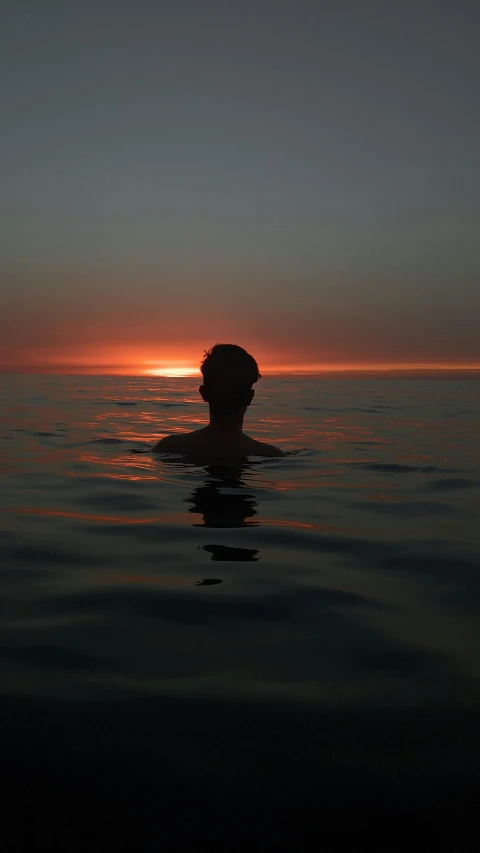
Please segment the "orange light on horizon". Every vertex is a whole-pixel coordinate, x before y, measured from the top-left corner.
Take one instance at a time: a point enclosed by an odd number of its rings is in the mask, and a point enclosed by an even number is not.
[[[396,363],[317,364],[278,365],[268,364],[261,366],[262,375],[310,375],[330,373],[376,373],[430,371],[436,372],[447,371],[480,371],[480,364],[430,363],[409,363],[402,362]],[[187,378],[200,376],[200,370],[197,366],[185,364],[171,364],[165,363],[154,367],[144,368],[140,371],[145,375],[169,378]]]
[[[144,374],[154,376],[167,377],[174,378],[189,377],[197,375],[199,372],[197,368],[191,367],[176,367],[174,366],[170,367],[162,367],[143,370]]]
[[[197,376],[200,372],[198,366],[187,361],[179,360],[152,361],[143,361],[141,373],[145,375],[156,376],[170,378],[177,378]]]
[[[274,365],[268,364],[261,368],[262,373],[269,374],[275,373],[280,374],[286,373],[309,374],[327,373],[376,372],[415,371],[429,370],[434,371],[454,370],[463,371],[480,371],[480,363],[441,363],[435,362],[429,363],[411,362],[365,363],[355,362],[357,363],[340,363],[306,364]]]
[[[106,345],[84,348],[67,352],[44,353],[39,350],[25,352],[16,360],[0,361],[0,373],[36,373],[127,375],[172,378],[193,378],[200,377],[199,363],[202,349],[189,343],[179,344],[159,349],[146,345]],[[480,372],[480,362],[425,361],[382,361],[374,362],[361,359],[355,362],[322,362],[311,359],[302,359],[302,353],[277,354],[274,348],[253,348],[253,353],[256,357],[263,375],[297,375],[393,372],[409,372],[430,371],[439,373],[443,371]]]

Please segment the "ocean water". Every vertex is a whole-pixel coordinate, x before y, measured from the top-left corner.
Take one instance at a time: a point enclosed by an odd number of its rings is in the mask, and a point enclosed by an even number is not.
[[[480,511],[480,385],[467,380],[313,377],[265,377],[246,419],[246,432],[284,448],[286,459],[251,459],[240,467],[197,466],[147,452],[163,434],[199,427],[207,416],[194,379],[148,377],[0,376],[0,522],[2,742],[18,803],[29,789],[29,806],[69,790],[71,821],[76,819],[73,803],[86,803],[93,789],[107,811],[122,802],[144,829],[160,809],[164,839],[190,833],[191,838],[230,839],[232,815],[240,802],[245,837],[283,837],[286,826],[273,817],[288,803],[304,809],[303,824],[324,803],[348,803],[364,815],[367,803],[395,815],[421,802],[424,814],[455,814],[473,798],[478,775]],[[166,814],[177,814],[183,803],[196,820],[166,828]]]

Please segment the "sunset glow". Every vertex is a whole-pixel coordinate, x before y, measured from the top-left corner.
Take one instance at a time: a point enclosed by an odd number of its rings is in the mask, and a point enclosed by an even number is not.
[[[407,371],[480,371],[480,363],[470,364],[446,363],[402,363],[357,363],[333,364],[329,363],[309,364],[268,364],[260,365],[263,375],[287,375],[338,373]],[[176,378],[200,376],[200,369],[192,364],[187,365],[165,364],[157,367],[140,368],[139,372],[153,376]]]
[[[198,368],[191,366],[176,366],[172,365],[146,369],[143,372],[148,375],[166,377],[174,378],[181,377],[188,377],[197,375],[199,372]]]
[[[475,92],[470,85],[479,52],[467,17],[449,3],[456,25],[424,29],[433,44],[422,44],[422,27],[405,25],[401,2],[390,16],[374,16],[375,27],[367,26],[362,3],[348,3],[360,18],[354,26],[333,3],[332,30],[325,26],[323,4],[310,4],[307,16],[293,3],[253,3],[251,17],[240,4],[220,4],[231,21],[190,2],[188,37],[180,5],[149,4],[149,15],[132,10],[112,17],[115,34],[102,42],[95,4],[76,4],[82,35],[68,17],[65,3],[43,4],[29,0],[33,12],[27,18],[32,44],[26,47],[21,4],[8,3],[10,22],[3,55],[7,111],[17,117],[8,126],[1,157],[8,171],[0,202],[3,218],[0,260],[0,373],[135,375],[185,379],[196,376],[205,350],[218,342],[239,344],[256,358],[262,374],[405,370],[479,370],[480,358],[480,302],[477,212],[471,183],[478,161]],[[447,76],[444,58],[462,44]],[[365,40],[358,51],[357,33],[365,25]],[[156,33],[164,33],[165,42],[159,50]],[[400,48],[404,24],[408,47]],[[339,39],[338,49],[330,43],[333,31]],[[429,70],[420,86],[420,70]]]
[[[203,348],[199,346],[194,355],[190,346],[185,346],[185,357],[178,357],[181,351],[179,347],[169,357],[145,358],[146,353],[130,348],[115,348],[93,352],[89,349],[82,353],[79,349],[72,353],[54,353],[35,358],[20,358],[16,361],[0,364],[0,372],[32,374],[109,375],[129,375],[171,378],[201,378],[200,361],[208,341]],[[377,372],[461,372],[466,374],[480,371],[480,362],[430,361],[368,361],[364,359],[339,361],[301,361],[293,358],[290,362],[275,360],[275,350],[259,352],[247,344],[247,348],[257,358],[262,375],[288,375],[343,374]]]

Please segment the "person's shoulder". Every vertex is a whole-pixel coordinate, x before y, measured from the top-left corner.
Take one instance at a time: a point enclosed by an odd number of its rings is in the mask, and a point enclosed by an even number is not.
[[[279,448],[273,445],[262,442],[256,440],[254,441],[255,447],[255,451],[257,455],[259,455],[270,458],[278,458],[285,457],[285,453]]]
[[[277,447],[273,445],[263,444],[264,450],[263,452],[265,456],[272,457],[281,458],[285,457],[284,451]]]
[[[152,448],[152,452],[165,453],[183,453],[187,450],[190,443],[190,439],[191,433],[185,433],[181,434],[174,434],[168,435],[163,438]]]

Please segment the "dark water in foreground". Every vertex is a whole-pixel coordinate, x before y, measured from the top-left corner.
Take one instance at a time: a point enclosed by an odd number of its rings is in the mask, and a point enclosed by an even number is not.
[[[198,425],[205,417],[193,379],[1,376],[0,381],[0,497],[2,756],[11,799],[8,809],[21,832],[50,833],[51,844],[72,850],[77,834],[62,835],[64,824],[109,838],[113,849],[155,849],[205,839],[239,846],[254,839],[273,846],[292,836],[300,849],[314,824],[345,829],[345,814],[356,824],[422,818],[438,829],[446,819],[463,824],[473,809],[479,780],[480,564],[480,384],[474,381],[269,378],[260,382],[247,430],[292,452],[285,460],[251,460],[241,468],[198,467],[130,450],[146,450],[161,434]]]

